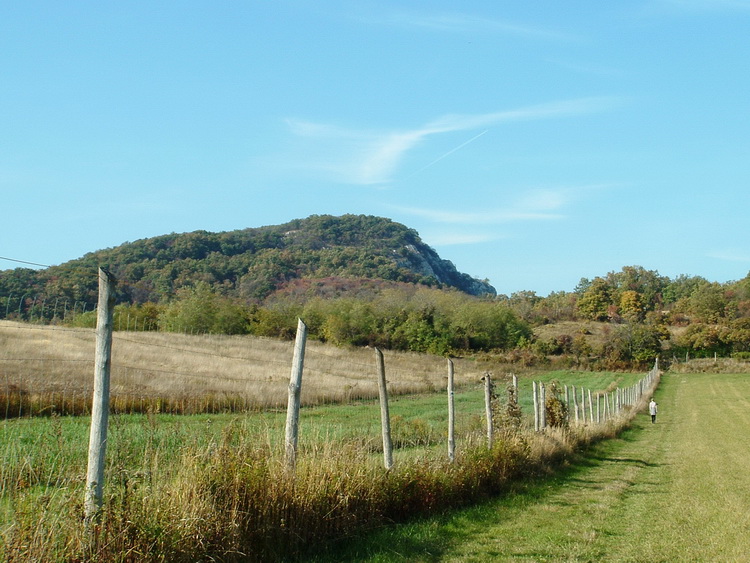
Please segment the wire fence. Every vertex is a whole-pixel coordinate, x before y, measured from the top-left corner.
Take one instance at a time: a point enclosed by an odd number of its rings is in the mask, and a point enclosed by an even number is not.
[[[110,407],[112,414],[208,414],[286,408],[293,343],[274,339],[243,336],[195,335],[117,330],[114,334]],[[92,406],[95,334],[93,330],[0,321],[0,417],[90,415]],[[372,349],[342,349],[309,341],[304,369],[305,382],[302,388],[303,406],[376,400],[378,396],[377,370]],[[562,397],[566,411],[566,424],[601,423],[617,415],[626,406],[635,404],[652,384],[659,371],[657,363],[649,374],[633,386],[608,392],[566,386]],[[389,393],[395,396],[416,393],[444,391],[447,376],[444,358],[386,351]],[[497,366],[476,361],[455,359],[456,367],[455,385],[457,389],[479,389],[484,374]],[[537,431],[548,426],[546,384],[534,381],[528,391],[526,414]]]

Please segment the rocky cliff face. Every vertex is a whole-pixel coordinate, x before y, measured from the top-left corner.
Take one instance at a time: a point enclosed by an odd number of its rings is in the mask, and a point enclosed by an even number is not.
[[[448,260],[441,259],[435,250],[423,243],[409,244],[405,247],[407,251],[411,267],[421,274],[427,277],[434,277],[439,283],[457,288],[469,294],[477,296],[488,295],[496,295],[496,289],[485,281],[474,278],[458,271],[453,263]]]

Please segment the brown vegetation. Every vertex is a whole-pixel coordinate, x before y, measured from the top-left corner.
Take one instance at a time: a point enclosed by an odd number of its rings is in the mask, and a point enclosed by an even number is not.
[[[114,332],[111,386],[113,412],[164,412],[187,413],[226,411],[280,407],[286,404],[293,348],[293,342],[261,337],[214,335],[195,336],[172,333],[142,332]],[[87,412],[93,379],[94,331],[0,321],[0,415],[37,414],[78,414]],[[370,399],[378,396],[374,350],[366,348],[341,348],[309,340],[307,347],[302,402],[307,405]],[[444,388],[447,371],[445,358],[422,354],[384,351],[390,393],[394,395],[435,391]],[[494,367],[489,362],[456,359],[456,386],[480,379],[483,372]]]

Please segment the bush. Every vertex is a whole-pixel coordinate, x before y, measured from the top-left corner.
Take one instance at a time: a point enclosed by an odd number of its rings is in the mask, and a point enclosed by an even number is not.
[[[562,398],[563,389],[558,381],[552,381],[547,385],[546,390],[545,411],[547,424],[552,427],[559,428],[566,428],[568,425],[568,409],[566,404]]]

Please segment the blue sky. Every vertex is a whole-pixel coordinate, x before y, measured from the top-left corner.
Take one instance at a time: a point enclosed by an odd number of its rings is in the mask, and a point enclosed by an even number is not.
[[[45,2],[4,1],[0,13],[0,187],[3,223],[0,256],[44,264],[60,264],[92,251],[162,234],[197,230],[222,231],[282,223],[313,214],[362,213],[388,217],[417,230],[425,242],[467,274],[490,280],[500,293],[572,291],[579,281],[635,264],[671,277],[686,273],[722,282],[744,278],[750,270],[750,9],[750,0],[649,0],[626,2],[371,2],[367,1],[141,2]],[[0,269],[19,265],[0,259]]]

